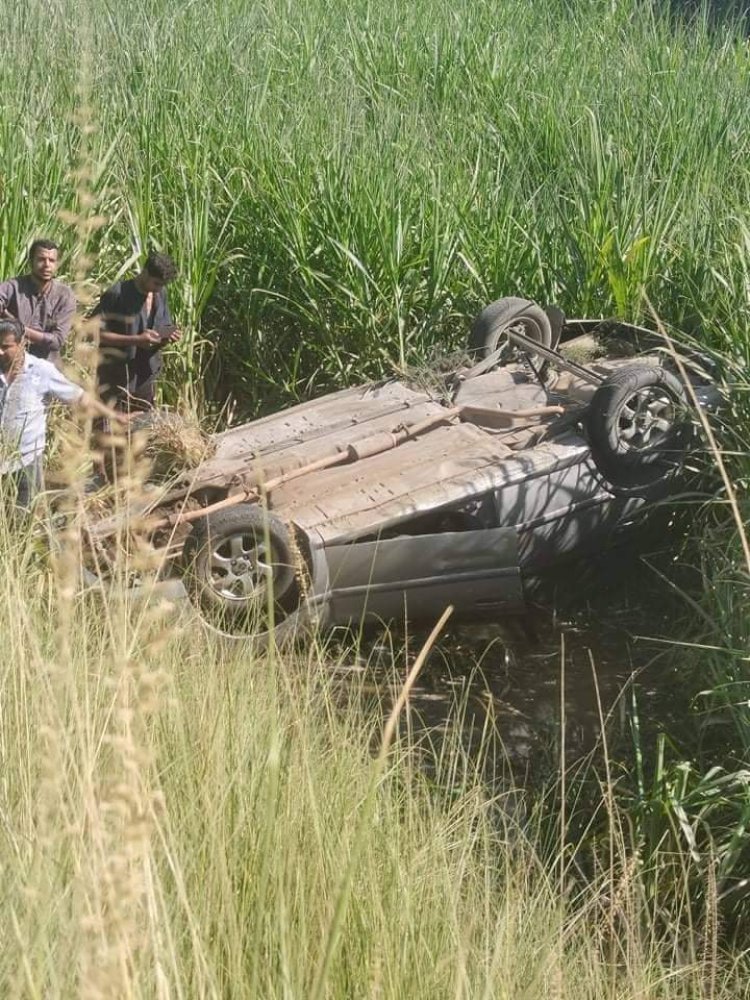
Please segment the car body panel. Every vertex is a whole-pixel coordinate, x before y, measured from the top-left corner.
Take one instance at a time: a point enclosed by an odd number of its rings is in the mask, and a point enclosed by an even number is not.
[[[188,475],[191,486],[231,485],[247,487],[301,467],[381,432],[391,432],[405,426],[413,425],[445,411],[446,403],[434,389],[431,394],[403,381],[395,379],[338,392],[319,400],[298,405],[214,436],[215,454]],[[501,369],[473,379],[462,385],[456,395],[456,404],[479,404],[509,411],[545,405],[546,393],[543,387],[516,371]]]
[[[393,380],[337,392],[320,400],[306,402],[214,436],[215,454],[190,473],[190,480],[203,486],[230,484],[248,486],[279,475],[335,453],[352,441],[407,423],[416,423],[439,413],[443,408],[439,401],[398,381]]]
[[[350,541],[379,529],[391,528],[418,515],[448,507],[487,493],[532,482],[548,494],[547,478],[552,471],[578,461],[585,452],[579,445],[550,443],[514,455],[497,443],[488,444],[474,428],[459,425],[431,432],[429,449],[423,442],[414,442],[413,456],[407,444],[381,457],[377,464],[371,459],[366,468],[353,470],[335,469],[312,476],[303,499],[297,492],[278,505],[276,496],[269,509],[314,534],[325,545]],[[515,524],[509,504],[504,526]]]
[[[368,621],[406,616],[421,617],[440,614],[449,603],[465,613],[481,614],[523,606],[523,594],[518,561],[518,535],[512,527],[389,538],[332,546],[326,550],[330,589],[328,600],[332,623],[341,623],[354,619]]]

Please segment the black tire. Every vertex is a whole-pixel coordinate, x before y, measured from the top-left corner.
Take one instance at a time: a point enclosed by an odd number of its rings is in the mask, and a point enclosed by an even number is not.
[[[597,387],[588,409],[586,420],[592,459],[605,480],[618,491],[638,492],[676,473],[680,468],[693,435],[693,424],[690,419],[686,394],[678,378],[664,368],[643,364],[624,367],[609,377]]]
[[[531,301],[513,297],[507,297],[494,301],[481,312],[472,325],[468,341],[469,351],[480,360],[486,358],[502,346],[504,335],[510,328],[518,327],[524,335],[546,347],[550,347],[553,339],[552,326],[550,319],[542,308]],[[516,354],[516,349],[509,341],[507,356],[501,355],[499,363],[505,363]]]
[[[197,522],[184,546],[184,580],[189,594],[211,628],[232,636],[251,636],[263,640],[273,634],[276,640],[287,637],[299,625],[302,596],[300,555],[287,526],[277,517],[256,505],[240,504],[234,507],[216,512]]]
[[[550,345],[553,350],[558,350],[566,320],[564,311],[559,307],[555,305],[548,305],[544,307],[544,311],[550,323],[551,329],[551,343]]]

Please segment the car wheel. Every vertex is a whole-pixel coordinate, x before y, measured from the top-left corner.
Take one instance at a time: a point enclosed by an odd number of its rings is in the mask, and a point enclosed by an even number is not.
[[[500,354],[499,363],[503,364],[515,357],[518,351],[507,338],[507,332],[515,327],[528,338],[546,347],[551,347],[553,337],[552,325],[548,316],[541,307],[530,301],[513,297],[506,297],[493,302],[482,311],[472,325],[469,336],[468,345],[469,351],[479,359],[486,358],[503,346],[504,341],[508,347]]]
[[[256,505],[240,504],[234,507],[211,514],[196,524],[185,545],[184,555],[186,588],[210,627],[225,634],[256,637],[262,640],[273,634],[277,641],[290,635],[300,625],[303,590],[300,577],[304,572],[301,556],[287,526],[277,517]]]
[[[666,478],[678,470],[683,461],[693,433],[693,425],[688,412],[688,402],[682,385],[676,376],[661,367],[650,365],[629,365],[610,376],[598,386],[587,411],[587,430],[593,461],[604,478],[618,491],[636,492]]]

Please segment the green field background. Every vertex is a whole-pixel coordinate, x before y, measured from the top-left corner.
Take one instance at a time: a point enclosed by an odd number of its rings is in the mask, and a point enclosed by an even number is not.
[[[471,316],[496,296],[518,294],[561,305],[569,315],[649,315],[644,293],[662,320],[745,355],[749,233],[750,57],[742,33],[714,20],[677,17],[635,0],[525,2],[356,0],[307,3],[234,0],[94,2],[32,0],[6,11],[0,79],[0,272],[20,269],[29,240],[42,233],[58,236],[70,251],[77,240],[66,212],[102,217],[87,237],[96,287],[110,282],[150,244],[175,254],[182,272],[174,298],[188,336],[172,358],[167,396],[198,380],[210,397],[233,392],[243,411],[382,372],[389,364],[415,361],[436,346],[461,347]],[[90,204],[78,191],[81,156],[94,197]]]
[[[457,697],[445,732],[419,739],[402,686],[420,646],[412,636],[393,644],[386,702],[377,709],[371,673],[356,646],[315,643],[293,656],[229,643],[160,603],[130,604],[137,554],[123,555],[105,599],[80,589],[80,528],[53,526],[55,557],[48,558],[41,522],[22,524],[0,507],[0,823],[0,997],[403,998],[732,1000],[747,995],[750,841],[750,689],[748,396],[750,268],[750,50],[741,24],[678,6],[662,10],[644,0],[412,0],[266,0],[0,0],[0,275],[19,272],[32,238],[51,235],[63,246],[63,278],[77,277],[82,301],[136,266],[148,246],[173,253],[181,273],[170,295],[186,336],[171,350],[162,389],[165,401],[197,403],[203,417],[229,397],[240,417],[462,347],[473,315],[496,297],[519,294],[560,305],[569,313],[659,321],[711,347],[728,390],[710,462],[727,464],[688,510],[691,568],[696,592],[685,597],[663,670],[682,712],[673,730],[647,742],[649,692],[622,705],[633,754],[621,767],[604,738],[582,769],[565,770],[565,697],[561,697],[560,773],[546,792],[487,784],[504,770],[489,718],[470,757],[462,742],[474,719],[468,698]],[[78,479],[89,436],[82,430],[60,449]],[[565,644],[557,661],[535,667],[564,684]]]

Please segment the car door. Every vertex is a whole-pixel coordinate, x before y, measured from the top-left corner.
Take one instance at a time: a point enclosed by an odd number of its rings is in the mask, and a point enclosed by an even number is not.
[[[459,612],[473,615],[488,614],[520,607],[523,601],[518,559],[517,533],[513,527],[493,527],[428,534],[400,535],[332,546],[326,550],[329,582],[328,607],[332,623],[391,619],[406,616],[412,619],[436,617],[450,604]]]

